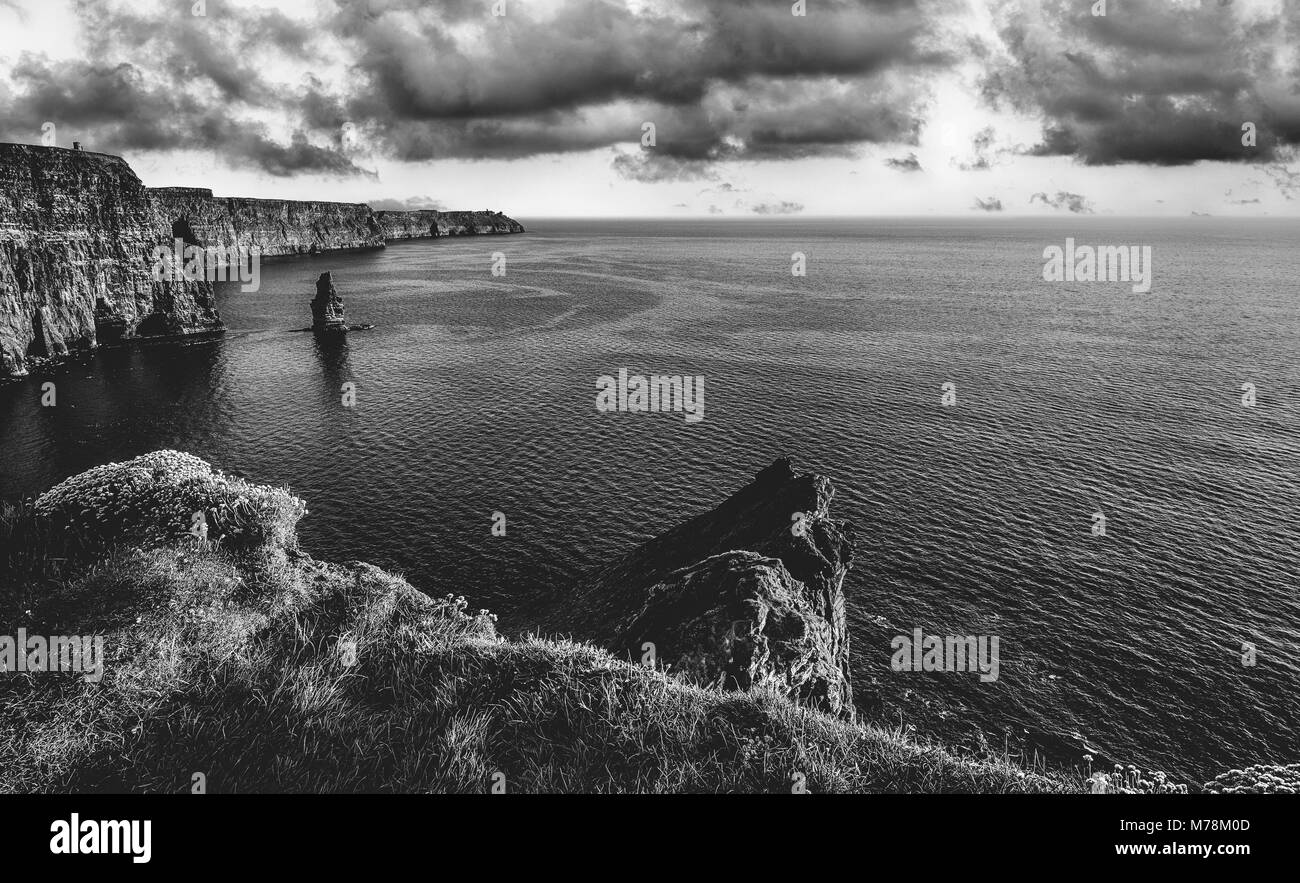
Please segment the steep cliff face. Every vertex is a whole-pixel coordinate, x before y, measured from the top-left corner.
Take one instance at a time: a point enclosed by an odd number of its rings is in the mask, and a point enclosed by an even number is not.
[[[404,240],[440,236],[438,220],[440,212],[433,210],[403,211],[383,211],[375,212],[375,217],[385,240]]]
[[[149,191],[172,236],[197,245],[259,249],[263,257],[324,252],[331,250],[384,247],[384,237],[369,206],[364,204],[215,197],[210,190],[190,188],[154,188]]]
[[[25,374],[33,357],[55,356],[125,338],[213,331],[221,328],[209,281],[155,280],[151,256],[155,246],[170,244],[170,224],[164,225],[143,185],[122,158],[80,151],[0,143],[0,376]]]
[[[385,239],[394,240],[448,236],[510,234],[526,232],[521,224],[499,212],[418,210],[414,211],[378,211],[375,216]]]
[[[416,211],[373,211],[365,204],[216,197],[207,189],[170,187],[153,189],[149,191],[175,237],[195,245],[260,249],[263,257],[324,252],[334,250],[384,247],[386,241],[465,235],[524,233],[521,224],[500,213],[490,212],[420,210]]]
[[[854,716],[843,581],[852,562],[853,544],[849,527],[829,517],[834,490],[826,477],[796,474],[788,460],[778,459],[721,505],[655,538],[602,567],[536,611],[536,621],[545,630],[599,643],[621,658],[643,659],[645,643],[653,643],[658,662],[692,681],[743,690],[769,686],[824,710],[850,718]]]

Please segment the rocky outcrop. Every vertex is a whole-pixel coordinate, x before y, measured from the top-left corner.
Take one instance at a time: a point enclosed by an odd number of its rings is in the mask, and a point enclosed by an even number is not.
[[[654,645],[655,657],[668,671],[689,682],[729,690],[773,690],[816,708],[850,718],[854,716],[848,669],[841,664],[840,651],[847,643],[804,584],[793,578],[779,559],[768,558],[753,552],[735,551],[713,556],[673,574],[669,579],[650,588],[645,605],[615,641],[615,647],[633,649]]]
[[[313,317],[313,331],[343,331],[347,330],[343,300],[338,296],[332,280],[332,273],[328,271],[321,274],[317,281],[315,298],[311,302]]]
[[[127,338],[207,332],[222,328],[209,281],[154,277],[152,256],[155,246],[171,246],[170,223],[165,226],[142,183],[121,158],[76,150],[0,143],[0,376],[25,374],[33,358],[56,356]]]
[[[428,210],[406,211],[385,211],[376,212],[375,217],[385,239],[390,241],[430,237],[506,234],[521,233],[525,232],[523,225],[499,212],[448,211]]]
[[[829,517],[834,491],[828,478],[796,474],[787,459],[778,459],[721,505],[659,536],[591,574],[574,587],[547,602],[535,617],[545,629],[602,644],[619,656],[642,660],[644,643],[653,643],[657,660],[690,680],[738,689],[777,686],[788,695],[849,718],[853,714],[843,582],[852,561],[853,545],[849,527]]]

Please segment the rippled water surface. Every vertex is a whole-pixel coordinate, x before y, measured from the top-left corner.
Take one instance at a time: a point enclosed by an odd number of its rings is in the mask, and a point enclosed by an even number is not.
[[[979,731],[1074,763],[1087,743],[1107,754],[1196,781],[1241,763],[1300,760],[1300,286],[1299,223],[1200,219],[1166,222],[1104,219],[969,221],[531,221],[529,234],[393,244],[387,250],[296,259],[265,265],[259,293],[221,285],[218,304],[231,331],[219,340],[107,350],[0,387],[0,496],[28,495],[88,466],[172,446],[261,480],[286,484],[310,502],[303,542],[318,558],[365,559],[400,572],[431,593],[453,591],[508,615],[532,594],[717,502],[781,453],[835,479],[837,515],[856,524],[860,551],[848,583],[858,696],[869,712],[963,739]],[[1152,245],[1156,283],[1146,295],[1119,284],[1042,283],[1042,249],[1070,236],[1083,243]],[[964,674],[894,674],[889,639],[919,626],[928,633],[999,635],[1002,677],[991,685]],[[705,421],[688,425],[679,414],[601,414],[594,409],[596,376],[631,371],[705,376]],[[351,320],[379,326],[332,343],[290,330],[307,324],[316,275],[331,269]],[[38,406],[43,381],[58,383],[59,407]],[[792,252],[807,254],[808,277],[791,277]],[[489,535],[495,510],[508,514],[507,537]],[[340,386],[356,382],[358,406],[342,408]],[[956,383],[957,407],[940,406],[942,383]],[[1242,642],[1258,644],[1258,665],[1241,665]],[[489,274],[494,251],[506,254],[507,276]],[[1092,536],[1092,513],[1105,512],[1107,537]],[[1256,384],[1258,406],[1241,406],[1244,382]]]

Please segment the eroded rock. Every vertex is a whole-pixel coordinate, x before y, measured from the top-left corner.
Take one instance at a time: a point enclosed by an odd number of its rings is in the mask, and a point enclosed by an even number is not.
[[[535,623],[544,629],[602,645],[623,658],[642,659],[642,643],[652,642],[661,661],[691,669],[687,676],[706,682],[721,678],[723,687],[744,689],[756,682],[784,684],[786,693],[847,717],[853,714],[843,582],[852,561],[853,544],[849,527],[829,517],[834,490],[826,477],[796,473],[784,457],[758,473],[754,480],[715,508],[655,538],[592,573],[570,590],[561,592],[534,611]]]
[[[853,718],[852,694],[847,670],[841,667],[837,652],[844,638],[817,608],[806,586],[792,577],[781,561],[752,552],[736,551],[713,556],[673,574],[670,579],[651,588],[646,603],[618,637],[617,646],[641,649],[652,643],[658,663],[687,682],[730,690],[772,690],[822,710]]]
[[[313,316],[313,331],[343,331],[347,330],[343,300],[338,294],[332,281],[332,272],[326,271],[321,274],[316,285],[317,293],[311,304]]]

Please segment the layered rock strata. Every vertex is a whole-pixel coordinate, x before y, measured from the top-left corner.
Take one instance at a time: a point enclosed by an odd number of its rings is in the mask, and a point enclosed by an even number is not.
[[[337,293],[332,280],[332,273],[328,271],[321,274],[316,284],[316,295],[311,303],[314,331],[343,331],[347,330],[343,300]]]

